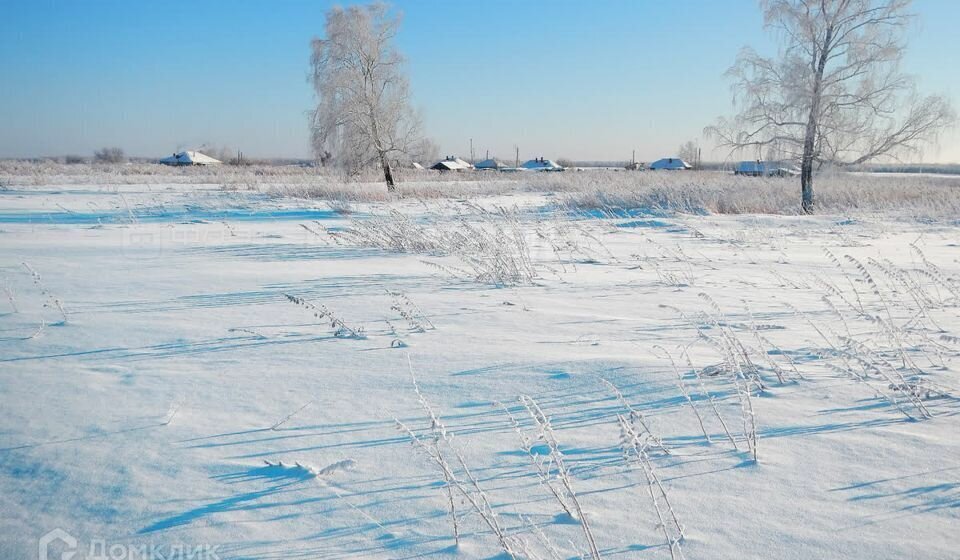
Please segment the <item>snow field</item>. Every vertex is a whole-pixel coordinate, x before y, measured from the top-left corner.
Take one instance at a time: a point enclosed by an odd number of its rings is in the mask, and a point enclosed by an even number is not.
[[[0,348],[0,557],[34,559],[39,536],[58,526],[88,543],[215,545],[220,558],[490,558],[505,551],[469,498],[488,505],[515,554],[541,558],[591,556],[581,521],[565,512],[548,483],[568,501],[573,489],[601,558],[813,558],[952,558],[957,546],[960,458],[957,442],[958,264],[956,226],[869,216],[653,215],[610,206],[590,214],[570,208],[557,196],[522,193],[472,199],[399,200],[342,205],[264,196],[260,193],[129,185],[119,191],[75,184],[66,190],[41,186],[0,194]],[[461,544],[455,545],[445,475],[397,424],[398,420],[426,444],[442,450],[462,491],[453,494]],[[683,529],[684,539],[669,545],[650,496],[647,472],[655,473]],[[414,389],[412,371],[424,401],[447,429],[441,438]],[[517,431],[518,426],[547,475],[542,477]],[[529,413],[531,398],[550,427]],[[634,433],[625,440],[621,416]]]

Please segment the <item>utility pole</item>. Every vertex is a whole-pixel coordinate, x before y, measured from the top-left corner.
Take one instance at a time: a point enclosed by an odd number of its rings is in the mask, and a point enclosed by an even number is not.
[[[516,154],[515,164],[515,168],[519,168],[519,147],[517,146],[515,146]]]
[[[471,165],[475,163],[474,153],[473,140],[474,139],[470,138],[470,161]]]

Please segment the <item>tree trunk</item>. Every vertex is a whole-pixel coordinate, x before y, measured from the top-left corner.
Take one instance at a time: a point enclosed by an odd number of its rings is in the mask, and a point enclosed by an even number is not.
[[[815,206],[813,183],[813,142],[812,138],[806,138],[804,145],[804,150],[801,165],[801,206],[803,214],[813,214]]]
[[[821,97],[822,63],[819,67],[820,71],[815,75],[811,107],[805,130],[801,166],[801,208],[803,214],[814,214],[815,202],[813,186],[813,173],[814,153],[816,146],[816,138]]]
[[[814,69],[811,106],[805,130],[803,150],[801,165],[801,206],[803,214],[812,214],[815,209],[815,200],[813,186],[813,163],[816,147],[816,138],[819,124],[822,95],[823,77],[826,65],[833,47],[833,26],[828,26],[823,43],[815,46],[819,48],[819,54],[814,60]]]
[[[394,192],[396,189],[395,182],[388,158],[384,155],[381,155],[381,162],[387,187],[388,192]]]

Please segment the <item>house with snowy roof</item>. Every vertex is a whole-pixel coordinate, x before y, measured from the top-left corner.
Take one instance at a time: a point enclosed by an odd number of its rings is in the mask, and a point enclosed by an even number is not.
[[[670,157],[668,158],[662,158],[648,165],[650,170],[688,170],[692,167],[686,162],[679,158]]]
[[[158,160],[161,164],[178,166],[185,165],[213,165],[220,164],[223,162],[197,151],[182,151],[182,152],[171,154],[173,155]]]
[[[479,170],[500,170],[509,166],[494,158],[490,158],[482,161],[475,164],[474,167]]]
[[[537,171],[561,171],[565,168],[554,161],[541,157],[528,160],[521,165],[521,169]]]
[[[742,161],[738,163],[734,170],[734,175],[755,176],[793,176],[800,173],[790,163],[782,162],[774,162],[758,160],[752,160],[748,161]]]
[[[432,165],[429,169],[441,171],[461,171],[474,168],[471,164],[455,156],[448,156],[444,159]]]

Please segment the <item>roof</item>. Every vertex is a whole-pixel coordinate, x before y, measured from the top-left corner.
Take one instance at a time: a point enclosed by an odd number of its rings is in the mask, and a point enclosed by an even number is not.
[[[471,169],[473,166],[467,162],[454,156],[448,156],[448,157],[431,166],[430,169],[437,170],[458,170]]]
[[[478,169],[500,169],[506,167],[506,165],[498,160],[494,158],[490,158],[475,164],[474,167]]]
[[[798,172],[791,163],[787,162],[753,160],[751,161],[740,161],[735,168],[735,173],[743,175],[792,175]]]
[[[520,168],[531,170],[550,170],[560,169],[564,168],[552,160],[540,158],[535,158],[523,163]]]
[[[682,170],[689,169],[692,167],[686,162],[680,158],[672,157],[667,158],[662,158],[650,164],[648,169],[655,170],[661,169],[670,170]]]
[[[766,172],[768,168],[772,168],[776,166],[769,163],[757,160],[758,161],[742,161],[737,164],[736,171],[742,173],[761,173]]]
[[[463,169],[462,167],[458,166],[453,162],[444,160],[437,163],[430,167],[431,170],[450,171]]]
[[[204,165],[219,164],[223,162],[197,151],[183,151],[161,159],[159,163],[170,165]]]

